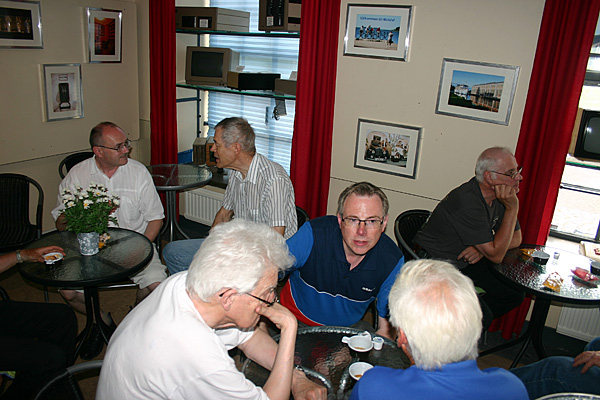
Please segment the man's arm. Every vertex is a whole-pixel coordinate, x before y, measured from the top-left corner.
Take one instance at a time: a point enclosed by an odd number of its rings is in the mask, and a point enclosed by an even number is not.
[[[221,207],[215,216],[211,229],[220,223],[231,221],[231,220],[233,216],[233,210],[229,210],[224,208],[225,207]]]
[[[272,228],[281,235],[284,236],[285,231],[286,227],[284,226],[276,226]]]
[[[576,367],[580,365],[585,364],[584,365],[581,371],[582,374],[588,371],[592,366],[600,367],[600,351],[584,351],[575,358],[573,363],[573,367]]]
[[[144,233],[144,237],[145,236],[152,242],[155,240],[159,233],[163,223],[163,221],[159,219],[157,220],[153,220],[148,222],[148,224]]]
[[[496,185],[494,189],[496,193],[496,197],[505,207],[505,213],[500,227],[494,236],[494,240],[489,242],[473,246],[485,257],[495,263],[500,263],[504,257],[509,248],[516,247],[520,244],[520,230],[515,231],[519,206],[516,190],[514,188],[503,185]],[[513,238],[518,231],[517,237]],[[514,244],[518,241],[518,244]]]
[[[33,249],[24,249],[20,251],[21,258],[25,261],[32,262],[44,262],[44,258],[43,255],[49,253],[54,252],[58,252],[64,255],[64,252],[62,248],[57,246],[50,246]],[[9,269],[13,266],[17,264],[16,252],[15,251],[0,255],[0,273],[1,273]]]
[[[64,213],[61,213],[57,218],[55,222],[56,227],[58,231],[65,231],[67,227],[67,222],[66,217]]]
[[[379,329],[375,332],[377,335],[385,337],[393,341],[395,340],[395,334],[396,330],[393,328],[391,324],[387,318],[379,317],[378,318],[378,325]]]
[[[284,307],[276,303],[271,307],[262,307],[259,312],[274,323],[281,331],[279,345],[266,332],[260,329],[256,329],[254,335],[246,342],[238,346],[248,357],[271,372],[263,388],[270,399],[289,399],[290,389],[294,394],[294,399],[325,399],[326,393],[325,388],[308,381],[304,374],[293,370],[293,363],[297,325],[295,317]]]

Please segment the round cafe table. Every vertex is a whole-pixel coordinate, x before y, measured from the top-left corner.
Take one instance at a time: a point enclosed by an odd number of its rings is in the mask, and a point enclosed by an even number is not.
[[[160,164],[147,167],[152,177],[157,190],[166,192],[166,221],[159,235],[161,239],[164,234],[168,232],[168,241],[173,241],[177,234],[186,239],[190,239],[183,231],[179,225],[177,219],[176,196],[176,191],[201,187],[210,182],[212,178],[212,172],[205,166],[201,166],[193,164]]]
[[[530,320],[526,332],[517,339],[502,344],[479,354],[481,357],[523,342],[522,346],[510,368],[515,368],[529,344],[532,343],[539,359],[547,357],[543,344],[543,330],[550,306],[552,301],[561,302],[565,306],[572,304],[582,306],[591,306],[598,307],[600,303],[600,288],[586,284],[577,279],[571,271],[579,267],[590,271],[591,260],[585,256],[546,246],[530,246],[524,245],[519,248],[509,250],[500,264],[494,266],[490,269],[497,277],[508,285],[536,297]],[[548,289],[543,284],[546,279],[553,272],[558,273],[563,280],[560,291],[556,292]],[[551,255],[546,265],[541,265],[534,262],[533,258],[523,251],[529,249],[541,250]]]
[[[348,345],[342,342],[342,337],[362,334],[363,330],[345,327],[327,326],[298,328],[294,363],[301,366],[309,378],[322,384],[328,389],[328,399],[348,399],[355,382],[349,374],[349,366],[354,362],[363,361],[352,357]],[[393,341],[384,338],[384,345],[382,350],[371,350],[364,361],[375,366],[384,366],[399,369],[404,369],[410,366],[409,359],[404,353]],[[250,381],[260,386],[264,385],[270,372],[248,358],[243,364],[242,371]],[[273,337],[278,342],[279,336]]]
[[[80,254],[78,241],[75,233],[55,231],[45,234],[39,239],[29,244],[25,248],[36,248],[54,245],[62,247],[66,256],[60,261],[51,265],[35,262],[25,262],[18,265],[18,269],[23,277],[33,282],[43,285],[61,288],[83,288],[85,297],[86,313],[86,326],[78,336],[75,357],[79,354],[81,345],[90,333],[94,319],[107,344],[109,337],[109,327],[105,324],[100,316],[100,307],[98,293],[99,286],[123,281],[140,271],[150,262],[154,250],[151,242],[143,235],[131,230],[116,228],[107,228],[110,238],[106,244],[97,254],[90,256],[84,256]]]

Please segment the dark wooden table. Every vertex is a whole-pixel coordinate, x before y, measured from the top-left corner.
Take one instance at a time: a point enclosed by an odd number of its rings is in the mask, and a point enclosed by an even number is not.
[[[349,374],[348,368],[354,362],[363,361],[352,357],[348,345],[342,342],[343,336],[351,336],[363,333],[364,331],[353,328],[329,326],[298,328],[294,363],[301,366],[309,378],[322,384],[328,389],[328,399],[348,399],[355,382]],[[383,366],[401,369],[408,368],[410,364],[409,359],[399,347],[392,341],[385,338],[382,350],[371,350],[364,361],[375,366]],[[248,359],[244,364],[242,370],[248,379],[260,386],[264,385],[269,375],[269,371]]]
[[[86,313],[86,326],[77,337],[76,358],[79,353],[81,345],[90,332],[95,318],[96,322],[106,343],[110,337],[107,333],[109,328],[103,321],[100,315],[100,307],[98,293],[98,286],[124,281],[141,270],[150,262],[154,249],[148,238],[134,231],[118,228],[109,228],[108,232],[111,238],[97,254],[90,256],[84,256],[80,254],[78,241],[75,233],[54,231],[44,235],[39,239],[29,244],[26,248],[36,248],[54,245],[62,247],[65,252],[65,256],[61,261],[51,265],[35,262],[25,262],[18,265],[18,269],[22,276],[31,281],[36,283],[53,287],[75,289],[83,288],[85,297]]]
[[[205,166],[201,166],[193,164],[161,164],[149,166],[148,168],[157,190],[166,192],[166,222],[161,230],[159,237],[162,238],[164,234],[168,232],[168,242],[173,241],[177,234],[186,239],[189,239],[178,224],[177,215],[176,192],[182,190],[196,188],[204,186],[210,182],[212,178],[212,172]]]
[[[552,301],[560,302],[565,305],[596,306],[600,305],[600,287],[591,287],[574,279],[571,271],[578,267],[583,268],[590,272],[591,260],[585,256],[546,246],[523,246],[519,248],[509,250],[501,263],[494,266],[492,270],[500,279],[510,286],[535,296],[533,311],[526,332],[518,338],[480,353],[483,356],[512,346],[524,342],[510,368],[514,368],[518,363],[530,342],[534,347],[537,355],[541,359],[547,356],[543,346],[542,333],[550,306]],[[553,272],[557,273],[564,279],[559,292],[555,292],[544,287],[543,284],[547,277]],[[534,259],[521,251],[532,248],[548,253],[550,257],[546,265],[535,264]]]

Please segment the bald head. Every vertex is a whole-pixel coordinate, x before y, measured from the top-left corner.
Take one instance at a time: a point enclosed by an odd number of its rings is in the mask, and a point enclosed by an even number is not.
[[[475,173],[477,181],[481,183],[484,179],[484,171],[495,171],[501,169],[502,165],[506,160],[514,157],[511,151],[505,147],[493,147],[485,150],[481,153],[476,162]]]

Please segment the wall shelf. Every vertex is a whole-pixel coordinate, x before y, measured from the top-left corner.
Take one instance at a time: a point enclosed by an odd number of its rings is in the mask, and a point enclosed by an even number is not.
[[[279,100],[294,100],[297,98],[295,96],[286,94],[276,94],[275,92],[267,90],[239,90],[226,87],[210,86],[203,86],[191,85],[183,83],[177,83],[175,87],[190,89],[232,94],[246,96],[250,96],[267,98],[271,98]],[[177,101],[179,102],[188,101],[196,101],[196,98],[182,98]]]
[[[195,35],[209,34],[218,35],[243,36],[273,38],[299,38],[300,36],[299,32],[245,32],[223,31],[202,30],[188,29],[176,29],[176,33],[190,34]]]

